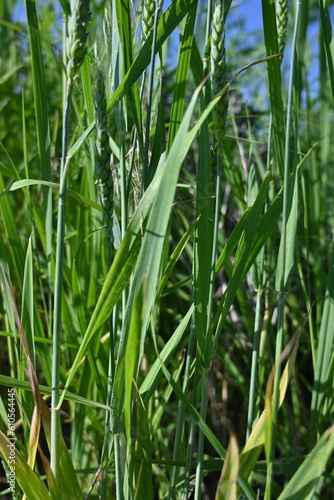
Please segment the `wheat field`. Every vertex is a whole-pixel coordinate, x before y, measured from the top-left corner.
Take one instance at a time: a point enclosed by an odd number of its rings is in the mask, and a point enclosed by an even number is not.
[[[254,31],[239,13],[243,5],[231,0],[99,0],[22,1],[2,0],[0,7],[0,441],[1,471],[0,498],[23,499],[211,500],[258,499],[272,500],[331,499],[334,494],[333,454],[334,446],[334,271],[333,120],[334,86],[333,1],[320,0],[259,0],[256,5],[264,20]],[[246,1],[243,12],[252,15]]]

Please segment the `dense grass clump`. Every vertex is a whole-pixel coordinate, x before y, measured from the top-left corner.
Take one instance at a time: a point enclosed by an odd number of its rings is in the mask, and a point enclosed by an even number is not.
[[[334,274],[332,169],[333,147],[329,137],[333,124],[334,83],[331,2],[262,1],[263,27],[246,38],[244,25],[236,20],[239,7],[229,0],[113,1],[62,0],[56,8],[53,2],[27,2],[4,2],[0,9],[1,70],[0,85],[0,272],[1,288],[0,311],[0,452],[3,470],[0,498],[57,499],[269,499],[333,498],[334,488],[332,457],[334,446],[333,409]]]

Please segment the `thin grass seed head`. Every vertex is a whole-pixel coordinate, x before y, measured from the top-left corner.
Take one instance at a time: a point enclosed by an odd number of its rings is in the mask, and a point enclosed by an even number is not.
[[[276,23],[277,27],[278,39],[279,53],[284,52],[285,47],[287,27],[288,15],[288,4],[287,0],[276,0]]]
[[[87,44],[88,32],[87,27],[91,16],[90,7],[90,0],[73,0],[71,3],[71,14],[68,21],[68,28],[66,45],[67,59],[67,75],[72,83],[78,72],[87,52]]]
[[[142,5],[142,33],[141,31],[142,40],[146,40],[150,34],[153,28],[156,9],[157,7],[159,11],[161,11],[163,0],[158,0],[158,2],[155,0],[143,0]]]
[[[222,4],[220,2],[215,5],[213,13],[211,41],[211,71],[212,93],[215,95],[224,88],[227,82],[227,78],[225,52],[225,40],[224,17],[224,12]],[[217,151],[220,155],[222,153],[223,143],[225,136],[228,100],[226,92],[218,102],[213,111],[214,132],[217,145]]]
[[[109,142],[108,125],[106,106],[106,99],[104,82],[102,72],[99,70],[96,87],[94,93],[95,118],[96,128],[96,162],[98,182],[100,194],[101,203],[103,210],[103,214],[109,236],[111,236],[112,232],[113,202],[114,194],[114,187],[112,174],[110,165],[111,151]]]

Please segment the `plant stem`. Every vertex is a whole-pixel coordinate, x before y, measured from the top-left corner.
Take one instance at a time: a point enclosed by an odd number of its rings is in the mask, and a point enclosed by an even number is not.
[[[270,500],[271,496],[273,467],[273,463],[275,455],[278,411],[279,405],[279,384],[281,371],[279,361],[282,351],[283,342],[284,322],[285,295],[287,287],[287,273],[286,269],[287,263],[287,252],[286,243],[287,239],[288,207],[288,199],[289,191],[292,187],[289,184],[289,178],[290,170],[289,166],[290,152],[290,140],[292,109],[294,90],[294,78],[296,66],[296,48],[300,10],[300,0],[297,0],[294,32],[292,46],[292,53],[290,67],[290,72],[286,126],[285,150],[284,161],[284,183],[283,204],[282,227],[282,265],[279,286],[278,309],[278,328],[276,341],[275,360],[275,369],[273,394],[272,403],[272,428],[271,441],[269,445],[269,450],[266,487],[265,496],[265,500]]]
[[[62,319],[61,307],[62,303],[63,271],[65,228],[66,201],[67,185],[67,169],[68,161],[67,157],[69,126],[70,109],[72,89],[72,81],[68,79],[66,87],[66,92],[64,118],[62,133],[62,153],[60,177],[59,197],[58,206],[57,239],[55,271],[54,317],[53,326],[53,342],[52,365],[51,411],[51,468],[54,473],[56,478],[58,477],[59,457],[60,415],[60,408],[57,408],[59,398],[60,364],[61,331]]]
[[[183,457],[180,456],[181,450],[182,438],[184,434],[185,414],[185,404],[180,400],[178,408],[178,412],[173,453],[173,461],[181,460]],[[192,324],[189,341],[185,366],[184,377],[182,388],[183,393],[186,394],[188,390],[189,381],[194,349],[196,342],[196,335]],[[175,490],[178,478],[179,472],[176,466],[174,464],[171,468],[169,491],[169,498],[175,498]],[[186,467],[185,474],[185,480],[184,493],[187,498],[187,484],[191,469]],[[190,443],[188,437],[188,444],[187,451],[190,451],[189,455],[191,462],[192,442]],[[189,434],[191,434],[191,430],[189,430]],[[188,450],[190,446],[191,450]]]
[[[148,89],[148,102],[147,106],[145,139],[144,154],[143,172],[142,191],[146,189],[148,185],[148,181],[149,177],[148,173],[149,157],[149,145],[150,131],[151,115],[152,101],[154,80],[155,52],[156,37],[158,20],[159,12],[159,0],[156,0],[156,5],[154,19],[152,48],[151,52],[150,73]]]
[[[262,290],[257,291],[254,335],[253,349],[252,354],[251,374],[249,396],[249,404],[247,422],[246,439],[246,443],[251,433],[253,424],[254,414],[256,395],[256,391],[257,373],[259,353],[260,331],[260,326],[262,303]]]

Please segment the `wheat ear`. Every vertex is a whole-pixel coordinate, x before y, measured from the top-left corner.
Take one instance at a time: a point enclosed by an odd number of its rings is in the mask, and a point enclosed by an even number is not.
[[[162,6],[162,0],[143,0],[142,7],[142,30],[141,35],[144,42],[150,34],[153,28],[156,9],[161,10]]]
[[[90,0],[73,0],[71,3],[71,14],[68,23],[68,32],[66,44],[67,62],[67,75],[70,80],[73,81],[77,74],[87,52],[87,41],[88,35],[87,26],[91,16],[90,7]]]
[[[288,4],[287,0],[277,0],[276,5],[276,21],[278,37],[279,53],[283,53],[285,48],[286,36],[287,29],[288,13]]]
[[[211,43],[211,71],[212,93],[215,95],[224,88],[227,82],[227,78],[225,52],[225,28],[224,30],[225,19],[224,10],[222,5],[219,1],[215,6],[213,13]],[[217,153],[221,154],[222,152],[225,135],[228,100],[226,92],[221,98],[214,109],[213,114],[214,132],[217,148]]]
[[[109,142],[109,136],[107,130],[108,124],[106,108],[106,100],[104,83],[101,71],[98,72],[97,83],[94,95],[95,104],[96,140],[96,164],[101,203],[103,210],[103,214],[109,239],[113,238],[112,237],[113,197],[114,193],[113,179],[110,164],[111,150]]]

